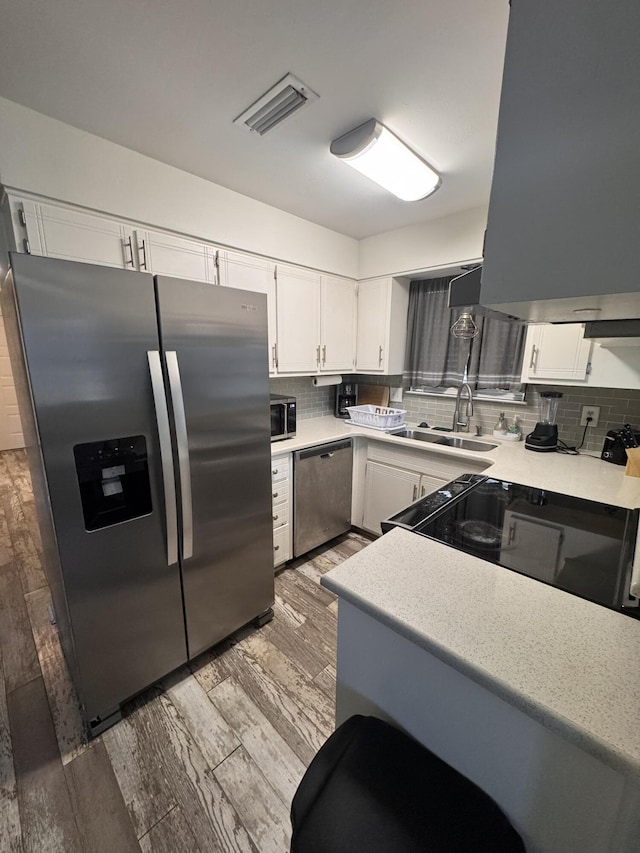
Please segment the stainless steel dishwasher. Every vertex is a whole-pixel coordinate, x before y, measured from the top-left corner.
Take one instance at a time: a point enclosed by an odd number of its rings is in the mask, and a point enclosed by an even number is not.
[[[350,439],[312,447],[294,453],[294,556],[296,557],[349,530],[351,525],[352,457],[352,444]]]

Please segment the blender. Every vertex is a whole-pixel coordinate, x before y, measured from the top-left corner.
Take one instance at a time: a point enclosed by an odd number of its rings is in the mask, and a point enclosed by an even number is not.
[[[539,406],[539,419],[533,431],[526,436],[525,443],[525,449],[540,452],[557,452],[558,441],[557,412],[560,398],[564,395],[560,392],[541,392]]]

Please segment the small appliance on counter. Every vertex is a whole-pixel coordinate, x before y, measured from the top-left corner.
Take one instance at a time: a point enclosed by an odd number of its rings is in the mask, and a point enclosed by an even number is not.
[[[356,384],[348,381],[336,386],[335,409],[335,417],[347,419],[350,417],[347,408],[363,405],[388,406],[390,394],[389,386],[369,384]]]
[[[348,407],[356,406],[358,403],[358,385],[351,382],[346,382],[336,386],[335,405],[335,417],[345,419],[349,418]]]
[[[271,442],[282,440],[296,436],[296,419],[297,409],[296,398],[282,395],[270,394],[271,430]]]
[[[627,465],[627,449],[637,447],[640,443],[640,432],[633,429],[628,423],[625,427],[617,430],[609,430],[605,437],[603,448],[601,454],[601,458],[606,461],[619,465]]]
[[[560,399],[564,395],[560,392],[542,392],[540,396],[539,411],[539,419],[533,431],[525,437],[525,449],[540,452],[557,452],[558,442],[557,411]]]

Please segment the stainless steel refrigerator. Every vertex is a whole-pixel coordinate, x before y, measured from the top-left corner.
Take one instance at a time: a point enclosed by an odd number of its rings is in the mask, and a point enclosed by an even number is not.
[[[268,621],[274,597],[270,473],[270,428],[266,297],[260,294],[141,273],[13,253],[1,300],[40,523],[46,567],[63,647],[92,735],[118,720],[122,702],[250,621]]]

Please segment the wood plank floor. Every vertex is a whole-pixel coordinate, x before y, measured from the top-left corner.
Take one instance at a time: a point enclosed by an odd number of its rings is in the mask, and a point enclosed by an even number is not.
[[[293,562],[276,576],[275,619],[261,630],[245,628],[128,704],[122,721],[89,744],[86,739],[78,702],[54,627],[49,622],[50,596],[41,564],[41,548],[25,455],[22,450],[0,453],[0,853],[76,853],[124,853],[141,850],[145,853],[211,853],[286,853],[289,842],[289,808],[294,791],[308,763],[334,727],[336,608],[334,596],[319,585],[321,575],[365,546],[369,540],[353,532]]]

